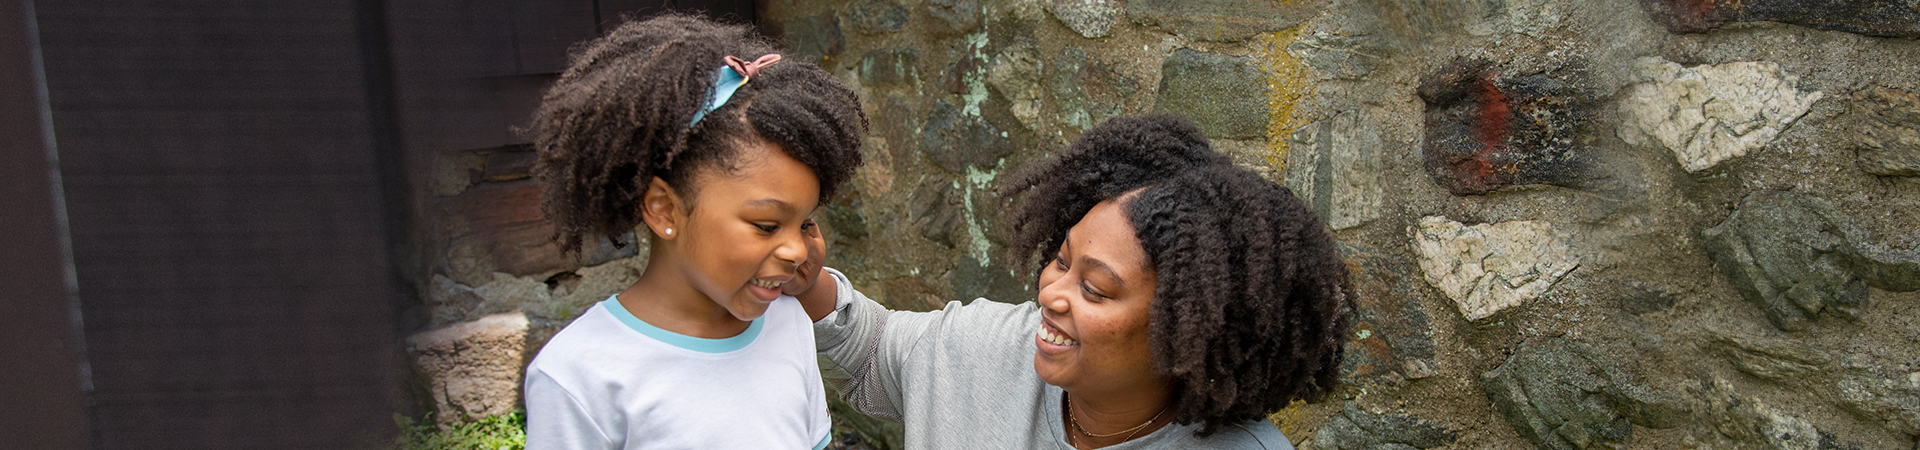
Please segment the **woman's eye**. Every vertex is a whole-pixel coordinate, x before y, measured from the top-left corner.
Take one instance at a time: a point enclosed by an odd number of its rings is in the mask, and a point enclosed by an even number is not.
[[[779,226],[778,225],[758,224],[753,225],[764,233],[772,233],[778,230]]]
[[[1096,299],[1105,299],[1109,297],[1107,297],[1095,291],[1088,285],[1082,282],[1081,287],[1083,292]]]
[[[811,220],[804,222],[800,225],[800,231],[804,234],[810,236],[817,231],[818,227],[817,223]]]
[[[1062,270],[1067,270],[1068,267],[1064,258],[1060,256],[1056,256],[1052,258],[1051,263],[1057,267]]]

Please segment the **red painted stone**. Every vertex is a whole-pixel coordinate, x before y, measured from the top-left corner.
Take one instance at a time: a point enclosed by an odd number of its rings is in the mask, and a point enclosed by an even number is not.
[[[1418,91],[1425,103],[1426,141],[1422,148],[1427,170],[1437,183],[1456,194],[1483,194],[1505,186],[1528,184],[1570,184],[1583,180],[1587,165],[1586,150],[1576,144],[1594,114],[1592,98],[1565,82],[1541,76],[1505,78],[1485,60],[1457,60],[1425,78]]]

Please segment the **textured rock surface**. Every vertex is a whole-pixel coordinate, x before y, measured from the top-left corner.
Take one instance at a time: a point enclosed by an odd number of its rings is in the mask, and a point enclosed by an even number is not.
[[[932,29],[937,32],[948,34],[959,34],[969,32],[979,27],[981,20],[980,0],[926,0],[923,10],[927,16],[934,20]]]
[[[1920,371],[1897,376],[1879,376],[1875,374],[1856,374],[1842,379],[1837,386],[1842,403],[1849,411],[1883,423],[1889,429],[1920,438]]]
[[[1117,0],[1049,0],[1047,4],[1048,11],[1074,31],[1087,38],[1100,38],[1108,35],[1111,28],[1119,18],[1123,10],[1123,5]]]
[[[917,68],[918,53],[911,49],[882,49],[868,52],[861,57],[856,67],[856,74],[865,84],[881,86],[910,85],[920,80]]]
[[[1580,265],[1579,259],[1550,223],[1539,221],[1518,221],[1468,226],[1442,217],[1430,216],[1423,219],[1410,231],[1426,281],[1453,300],[1461,314],[1469,320],[1481,320],[1501,310],[1539,296]]]
[[[523,310],[537,318],[567,322],[595,303],[623,290],[636,281],[645,263],[645,255],[608,262],[546,277],[521,277],[496,272],[486,282],[467,285],[441,275],[433,275],[428,295],[429,327],[439,327],[458,322],[474,320],[487,315]]]
[[[902,28],[908,21],[910,17],[908,10],[902,5],[890,1],[878,0],[859,0],[848,4],[842,17],[855,32],[869,35],[896,31]]]
[[[1704,426],[1694,429],[1691,438],[1698,446],[1708,448],[1767,449],[1781,450],[1840,450],[1861,448],[1856,444],[1844,443],[1830,433],[1820,430],[1815,424],[1787,412],[1761,398],[1742,394],[1727,380],[1716,378],[1711,383],[1691,388],[1695,397],[1701,400],[1694,407]]]
[[[1382,59],[1381,55],[1386,51],[1373,39],[1363,36],[1353,36],[1322,32],[1302,35],[1299,40],[1287,45],[1287,50],[1295,54],[1306,64],[1320,71],[1329,78],[1357,80],[1363,79],[1372,72]]]
[[[1420,282],[1412,264],[1383,251],[1343,244],[1339,247],[1342,257],[1347,261],[1354,287],[1351,333],[1343,359],[1342,377],[1347,380],[1392,380],[1396,378],[1419,379],[1436,375],[1435,352],[1429,319],[1417,294]]]
[[[1062,121],[1071,128],[1085,129],[1122,115],[1143,113],[1147,107],[1143,97],[1131,95],[1145,87],[1142,82],[1126,74],[1111,64],[1094,59],[1081,48],[1069,47],[1062,50],[1058,58],[1050,61],[1046,68],[1049,72],[1048,80]]]
[[[1381,153],[1382,141],[1372,122],[1363,113],[1353,112],[1310,124],[1292,133],[1285,185],[1314,208],[1315,212],[1335,230],[1353,228],[1379,217],[1384,200],[1383,183],[1380,173],[1383,162]]]
[[[1875,175],[1890,176],[1920,176],[1920,96],[1904,90],[1873,85],[1854,95],[1852,106],[1856,122],[1858,164],[1862,170]]]
[[[1013,145],[1006,134],[992,124],[977,117],[964,114],[959,108],[939,100],[934,105],[923,130],[921,147],[929,159],[939,167],[953,173],[966,174],[969,167],[980,168],[990,168],[996,165],[999,158],[1005,157],[1014,151]]]
[[[1215,139],[1257,137],[1265,134],[1269,120],[1267,100],[1268,87],[1259,68],[1250,59],[1179,49],[1165,60],[1154,111],[1181,115],[1194,119],[1208,136]]]
[[[787,56],[797,60],[818,64],[827,57],[838,55],[844,48],[844,39],[835,13],[829,11],[822,14],[789,20],[781,24],[782,39],[787,45]]]
[[[1812,320],[1824,314],[1858,319],[1866,300],[1868,284],[1856,274],[1856,264],[1861,262],[1854,243],[1862,241],[1863,233],[1850,218],[1835,212],[1829,202],[1789,192],[1766,191],[1750,195],[1741,201],[1739,208],[1724,221],[1702,233],[1710,255],[1727,278],[1748,302],[1759,308],[1781,329],[1798,330],[1807,328]]]
[[[1594,114],[1588,96],[1564,81],[1540,76],[1505,78],[1487,61],[1461,59],[1423,78],[1418,92],[1425,105],[1426,138],[1422,150],[1427,171],[1434,181],[1455,194],[1481,194],[1509,185],[1540,184],[1567,184],[1580,180],[1588,163],[1579,138]]]
[[[529,320],[525,315],[517,312],[483,317],[477,320],[417,334],[407,338],[406,347],[420,372],[428,382],[435,405],[435,419],[442,423],[454,423],[512,412],[520,403],[520,388],[525,366],[532,356],[528,346]]]
[[[1363,410],[1352,402],[1344,402],[1341,411],[1315,432],[1313,440],[1316,450],[1358,450],[1425,449],[1444,446],[1457,440],[1455,433],[1440,425],[1402,414],[1376,414]]]
[[[1824,97],[1822,92],[1802,92],[1798,89],[1799,77],[1782,72],[1778,64],[1767,62],[1737,62],[1688,68],[1660,58],[1643,58],[1635,61],[1634,85],[1628,87],[1620,107],[1624,118],[1618,136],[1634,145],[1657,145],[1669,149],[1689,172],[1697,172],[1767,145],[1782,131],[1806,113],[1813,103]]]
[[[1753,376],[1778,382],[1791,381],[1819,374],[1827,370],[1832,361],[1827,353],[1817,348],[1794,341],[1764,338],[1735,333],[1720,333],[1715,338],[1715,342],[1730,362],[1741,371]]]
[[[1541,449],[1623,448],[1636,424],[1653,428],[1668,428],[1680,425],[1686,413],[1679,400],[1633,385],[1630,376],[1615,362],[1608,360],[1586,345],[1557,339],[1524,342],[1500,367],[1481,376],[1488,398],[1521,436]]]
[[[1234,41],[1248,38],[1257,34],[1290,28],[1315,15],[1326,4],[1325,0],[1247,1],[1228,0],[1129,0],[1127,4],[1127,13],[1132,20],[1196,40],[1213,41]]]
[[[580,265],[579,261],[563,252],[551,239],[552,228],[538,208],[542,187],[530,180],[501,183],[487,183],[469,189],[437,205],[442,235],[447,237],[447,248],[441,257],[451,260],[453,266],[450,274],[457,280],[470,284],[484,283],[496,272],[517,276],[545,276]],[[618,249],[604,239],[584,251],[589,264],[633,256],[637,247],[630,244]],[[630,234],[622,240],[633,242]]]
[[[1010,102],[1010,112],[1028,129],[1036,129],[1041,126],[1042,98],[1046,87],[1042,80],[1042,56],[1030,45],[1013,45],[996,55],[988,72],[988,83]]]
[[[1676,32],[1702,32],[1730,23],[1767,21],[1786,23],[1820,29],[1887,37],[1920,38],[1920,11],[1910,2],[1892,1],[1822,0],[1642,0],[1654,18]]]

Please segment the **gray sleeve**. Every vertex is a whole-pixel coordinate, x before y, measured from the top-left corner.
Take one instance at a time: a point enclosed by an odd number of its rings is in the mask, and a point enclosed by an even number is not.
[[[887,329],[887,320],[893,313],[854,289],[848,279],[836,269],[826,268],[826,272],[834,277],[838,288],[835,309],[813,325],[817,351],[826,357],[849,376],[848,384],[842,389],[842,398],[857,409],[870,415],[897,421],[901,419],[898,409],[899,395],[897,368],[879,356],[882,334],[897,334],[914,330]]]

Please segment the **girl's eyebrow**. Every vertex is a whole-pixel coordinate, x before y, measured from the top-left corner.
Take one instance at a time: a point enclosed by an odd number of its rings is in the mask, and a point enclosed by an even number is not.
[[[774,208],[784,212],[791,212],[797,210],[790,204],[781,200],[773,198],[764,198],[746,202],[747,207],[763,208]]]

